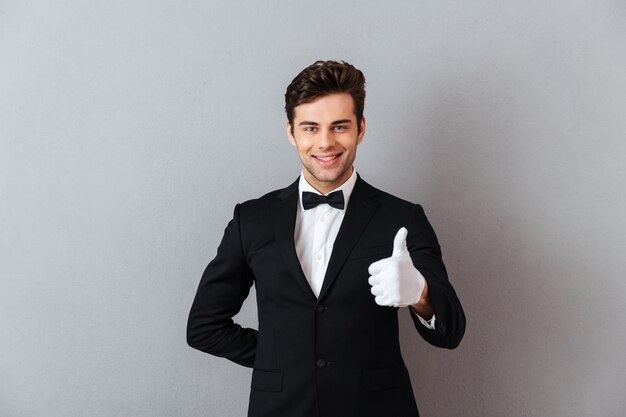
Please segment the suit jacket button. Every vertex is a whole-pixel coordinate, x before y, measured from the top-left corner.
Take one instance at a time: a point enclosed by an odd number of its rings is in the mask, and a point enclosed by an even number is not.
[[[323,305],[318,305],[316,308],[317,313],[323,313],[325,310],[325,306]]]
[[[324,368],[327,364],[327,362],[323,359],[318,359],[316,362],[316,366],[319,368]]]

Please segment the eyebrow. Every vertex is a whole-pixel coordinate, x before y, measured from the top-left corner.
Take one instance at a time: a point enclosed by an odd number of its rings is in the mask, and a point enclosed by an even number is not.
[[[298,124],[300,126],[319,126],[319,123],[312,121],[303,121]],[[350,123],[353,121],[349,119],[341,119],[332,122],[331,125],[346,124]]]

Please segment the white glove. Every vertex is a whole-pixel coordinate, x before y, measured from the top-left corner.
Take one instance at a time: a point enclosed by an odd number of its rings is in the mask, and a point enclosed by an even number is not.
[[[415,304],[420,300],[422,292],[425,286],[425,280],[421,273],[414,267],[407,248],[406,239],[408,232],[406,228],[402,227],[397,233],[394,239],[394,244],[392,256],[378,261],[371,264],[368,269],[370,276],[367,282],[372,286],[371,292],[375,297],[375,302],[379,305],[384,306],[403,307]]]

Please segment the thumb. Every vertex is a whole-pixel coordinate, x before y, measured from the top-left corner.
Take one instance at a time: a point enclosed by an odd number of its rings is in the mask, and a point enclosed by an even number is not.
[[[398,231],[395,236],[392,256],[398,256],[407,250],[406,239],[408,232],[406,228],[402,226]]]

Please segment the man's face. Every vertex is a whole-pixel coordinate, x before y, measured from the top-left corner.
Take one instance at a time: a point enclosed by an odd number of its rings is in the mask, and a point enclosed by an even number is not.
[[[305,178],[311,185],[321,193],[325,194],[343,184],[352,174],[352,166],[356,156],[356,146],[362,142],[365,131],[365,118],[362,119],[360,133],[357,124],[352,97],[347,93],[336,93],[319,98],[312,102],[299,105],[294,108],[293,133],[291,124],[287,121],[286,129],[290,142],[297,148],[302,165]]]

